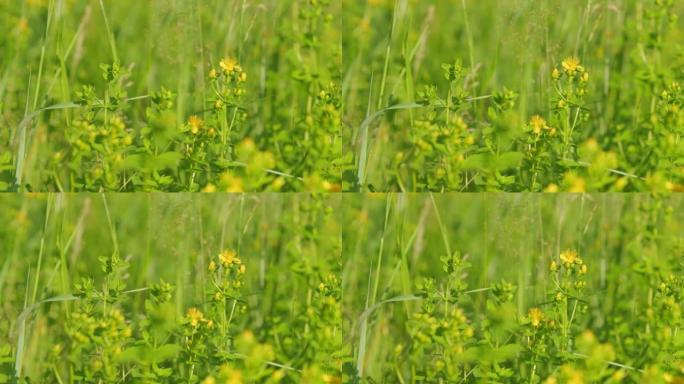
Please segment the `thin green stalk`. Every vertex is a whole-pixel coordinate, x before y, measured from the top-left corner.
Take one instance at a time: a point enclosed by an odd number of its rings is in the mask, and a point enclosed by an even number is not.
[[[475,66],[474,53],[474,48],[472,34],[470,28],[467,12],[465,0],[461,0],[464,16],[464,20],[466,32],[466,36],[468,41],[468,45],[470,65],[471,70],[474,70]]]
[[[388,38],[385,53],[385,59],[383,68],[383,72],[380,84],[380,88],[376,110],[381,110],[383,105],[384,95],[386,86],[386,82],[389,71],[389,64],[391,56],[391,49],[396,23],[397,10],[397,6],[398,0],[395,0],[393,12],[392,24]]]
[[[45,245],[45,241],[46,235],[48,229],[48,225],[54,199],[54,195],[49,193],[47,202],[43,229],[40,241],[37,266],[35,272],[33,292],[30,304],[36,303],[37,296],[38,292],[38,287],[40,279],[40,275],[42,268],[42,263]]]
[[[115,38],[111,30],[109,22],[106,11],[104,5],[103,0],[99,0],[101,10],[105,25],[106,30],[109,43],[114,63],[119,63],[119,58],[117,52]]]

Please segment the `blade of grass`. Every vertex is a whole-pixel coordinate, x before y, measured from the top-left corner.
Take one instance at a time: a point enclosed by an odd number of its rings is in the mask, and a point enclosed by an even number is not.
[[[103,0],[99,0],[99,2],[104,21],[108,39],[110,46],[112,54],[113,60],[115,62],[119,62],[119,58],[117,52],[116,44],[114,36],[111,30],[109,22],[106,11],[104,5]]]

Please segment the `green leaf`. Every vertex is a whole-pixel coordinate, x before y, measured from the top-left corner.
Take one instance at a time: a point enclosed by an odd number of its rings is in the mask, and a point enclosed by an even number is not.
[[[181,348],[178,344],[166,344],[159,347],[152,353],[154,362],[158,362],[173,358],[180,352]]]
[[[524,350],[524,348],[517,344],[508,344],[495,349],[487,347],[480,349],[480,360],[492,363],[497,363],[501,362],[515,358],[518,354]]]
[[[127,348],[119,355],[118,360],[122,362],[127,362],[142,361],[148,363],[158,363],[175,357],[181,349],[181,347],[175,344],[166,344],[156,348],[152,348],[145,346],[135,346]]]
[[[501,154],[500,154],[496,160],[496,169],[501,170],[505,170],[513,168],[518,167],[524,158],[524,154],[519,152],[506,152]]]

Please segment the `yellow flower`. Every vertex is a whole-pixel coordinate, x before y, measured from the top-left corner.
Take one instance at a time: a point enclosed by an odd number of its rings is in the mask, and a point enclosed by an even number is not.
[[[552,261],[550,265],[550,271],[555,272],[558,270],[558,266],[556,262],[557,261]]]
[[[203,124],[203,120],[199,117],[195,115],[193,115],[188,118],[188,125],[192,134],[197,134],[202,126]]]
[[[243,182],[241,178],[233,175],[226,171],[220,177],[220,181],[221,189],[226,192],[235,193],[244,192]]]
[[[208,268],[210,272],[212,272],[216,271],[217,267],[215,262],[213,261],[212,260],[209,264]]]
[[[559,189],[558,185],[554,183],[550,183],[544,190],[544,192],[551,193],[557,193]]]
[[[275,382],[279,382],[285,377],[285,373],[284,370],[280,369],[281,370],[274,371],[271,375],[271,379]]]
[[[219,254],[219,259],[222,265],[225,267],[235,263],[236,264],[240,262],[240,261],[236,256],[236,255],[235,251],[231,250],[225,250]]]
[[[215,380],[212,375],[208,376],[200,383],[203,384],[216,384],[216,380]]]
[[[567,250],[563,252],[561,252],[560,257],[561,262],[567,267],[568,267],[575,263],[579,261],[579,258],[576,251],[572,250]]]
[[[235,370],[230,373],[230,374],[227,378],[226,384],[242,384],[244,383],[243,379],[242,372]]]
[[[585,382],[583,373],[569,365],[566,364],[561,367],[561,374],[565,379],[565,383],[570,384],[584,384]]]
[[[216,187],[214,184],[210,183],[208,183],[202,190],[202,192],[207,193],[212,193],[216,192]]]
[[[212,68],[209,72],[209,77],[212,79],[214,79],[218,77],[218,73],[217,73],[216,69]]]
[[[586,190],[586,183],[583,177],[579,176],[572,172],[567,172],[564,177],[564,182],[565,188],[568,192],[575,193],[584,193]]]
[[[341,378],[327,374],[323,374],[322,377],[323,382],[326,384],[340,384],[342,383]]]
[[[187,314],[187,316],[189,320],[191,325],[196,328],[203,319],[203,313],[199,310],[198,309],[193,307],[193,308],[188,309]]]
[[[531,308],[528,313],[528,316],[532,325],[532,326],[536,328],[540,326],[543,319],[544,319],[544,315],[542,311],[538,308],[534,307],[536,308]]]
[[[571,75],[575,73],[577,71],[582,71],[583,69],[582,67],[579,59],[575,57],[569,57],[562,61],[562,66],[566,73],[570,74]]]
[[[236,60],[232,58],[224,58],[224,59],[220,61],[219,65],[224,71],[227,74],[234,71],[238,66]]]
[[[543,129],[547,128],[547,124],[545,120],[540,116],[538,115],[534,115],[530,120],[530,126],[535,134],[539,135]]]

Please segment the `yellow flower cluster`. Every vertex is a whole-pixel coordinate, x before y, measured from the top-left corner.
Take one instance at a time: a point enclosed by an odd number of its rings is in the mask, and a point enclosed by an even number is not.
[[[222,59],[219,63],[219,65],[226,76],[233,78],[238,82],[245,82],[247,79],[247,75],[242,68],[234,58],[229,57]],[[210,72],[210,78],[217,78],[218,74],[214,68]]]
[[[188,324],[194,329],[196,329],[203,325],[204,325],[209,329],[213,328],[213,320],[205,318],[203,313],[198,309],[194,307],[187,310],[186,317]]]
[[[565,267],[569,267],[571,266],[579,260],[581,261],[578,256],[576,251],[572,250],[567,250],[563,252],[561,252],[560,257],[559,255],[561,261]]]
[[[531,308],[528,313],[528,317],[531,325],[535,328],[537,328],[541,326],[544,319],[544,314],[540,309],[535,307],[536,308]]]
[[[221,266],[234,270],[237,274],[242,275],[245,273],[246,269],[245,265],[240,258],[239,258],[234,250],[225,250],[218,254],[218,259]],[[215,272],[218,268],[217,264],[213,261],[210,261],[208,269],[211,273]]]
[[[244,266],[234,250],[225,250],[220,253],[218,257],[221,264],[225,267],[232,265],[237,265],[241,268]]]
[[[194,136],[205,135],[211,138],[216,136],[216,132],[215,128],[206,126],[204,120],[198,116],[192,115],[188,119],[186,125],[187,129],[186,131],[191,133]]]
[[[564,75],[570,79],[574,79],[579,80],[581,86],[584,86],[589,80],[589,74],[580,61],[577,57],[568,57],[561,62],[560,68],[555,68],[552,72],[551,77],[552,75],[553,80],[558,80]]]
[[[545,119],[539,115],[535,115],[531,117],[529,122],[529,126],[532,132],[537,135],[541,135],[543,131],[544,132],[548,132],[552,137],[556,133],[556,129],[549,126]]]
[[[577,71],[584,71],[584,69],[581,64],[579,59],[575,57],[569,57],[564,60],[563,60],[561,64],[564,70],[568,75],[572,75]]]

